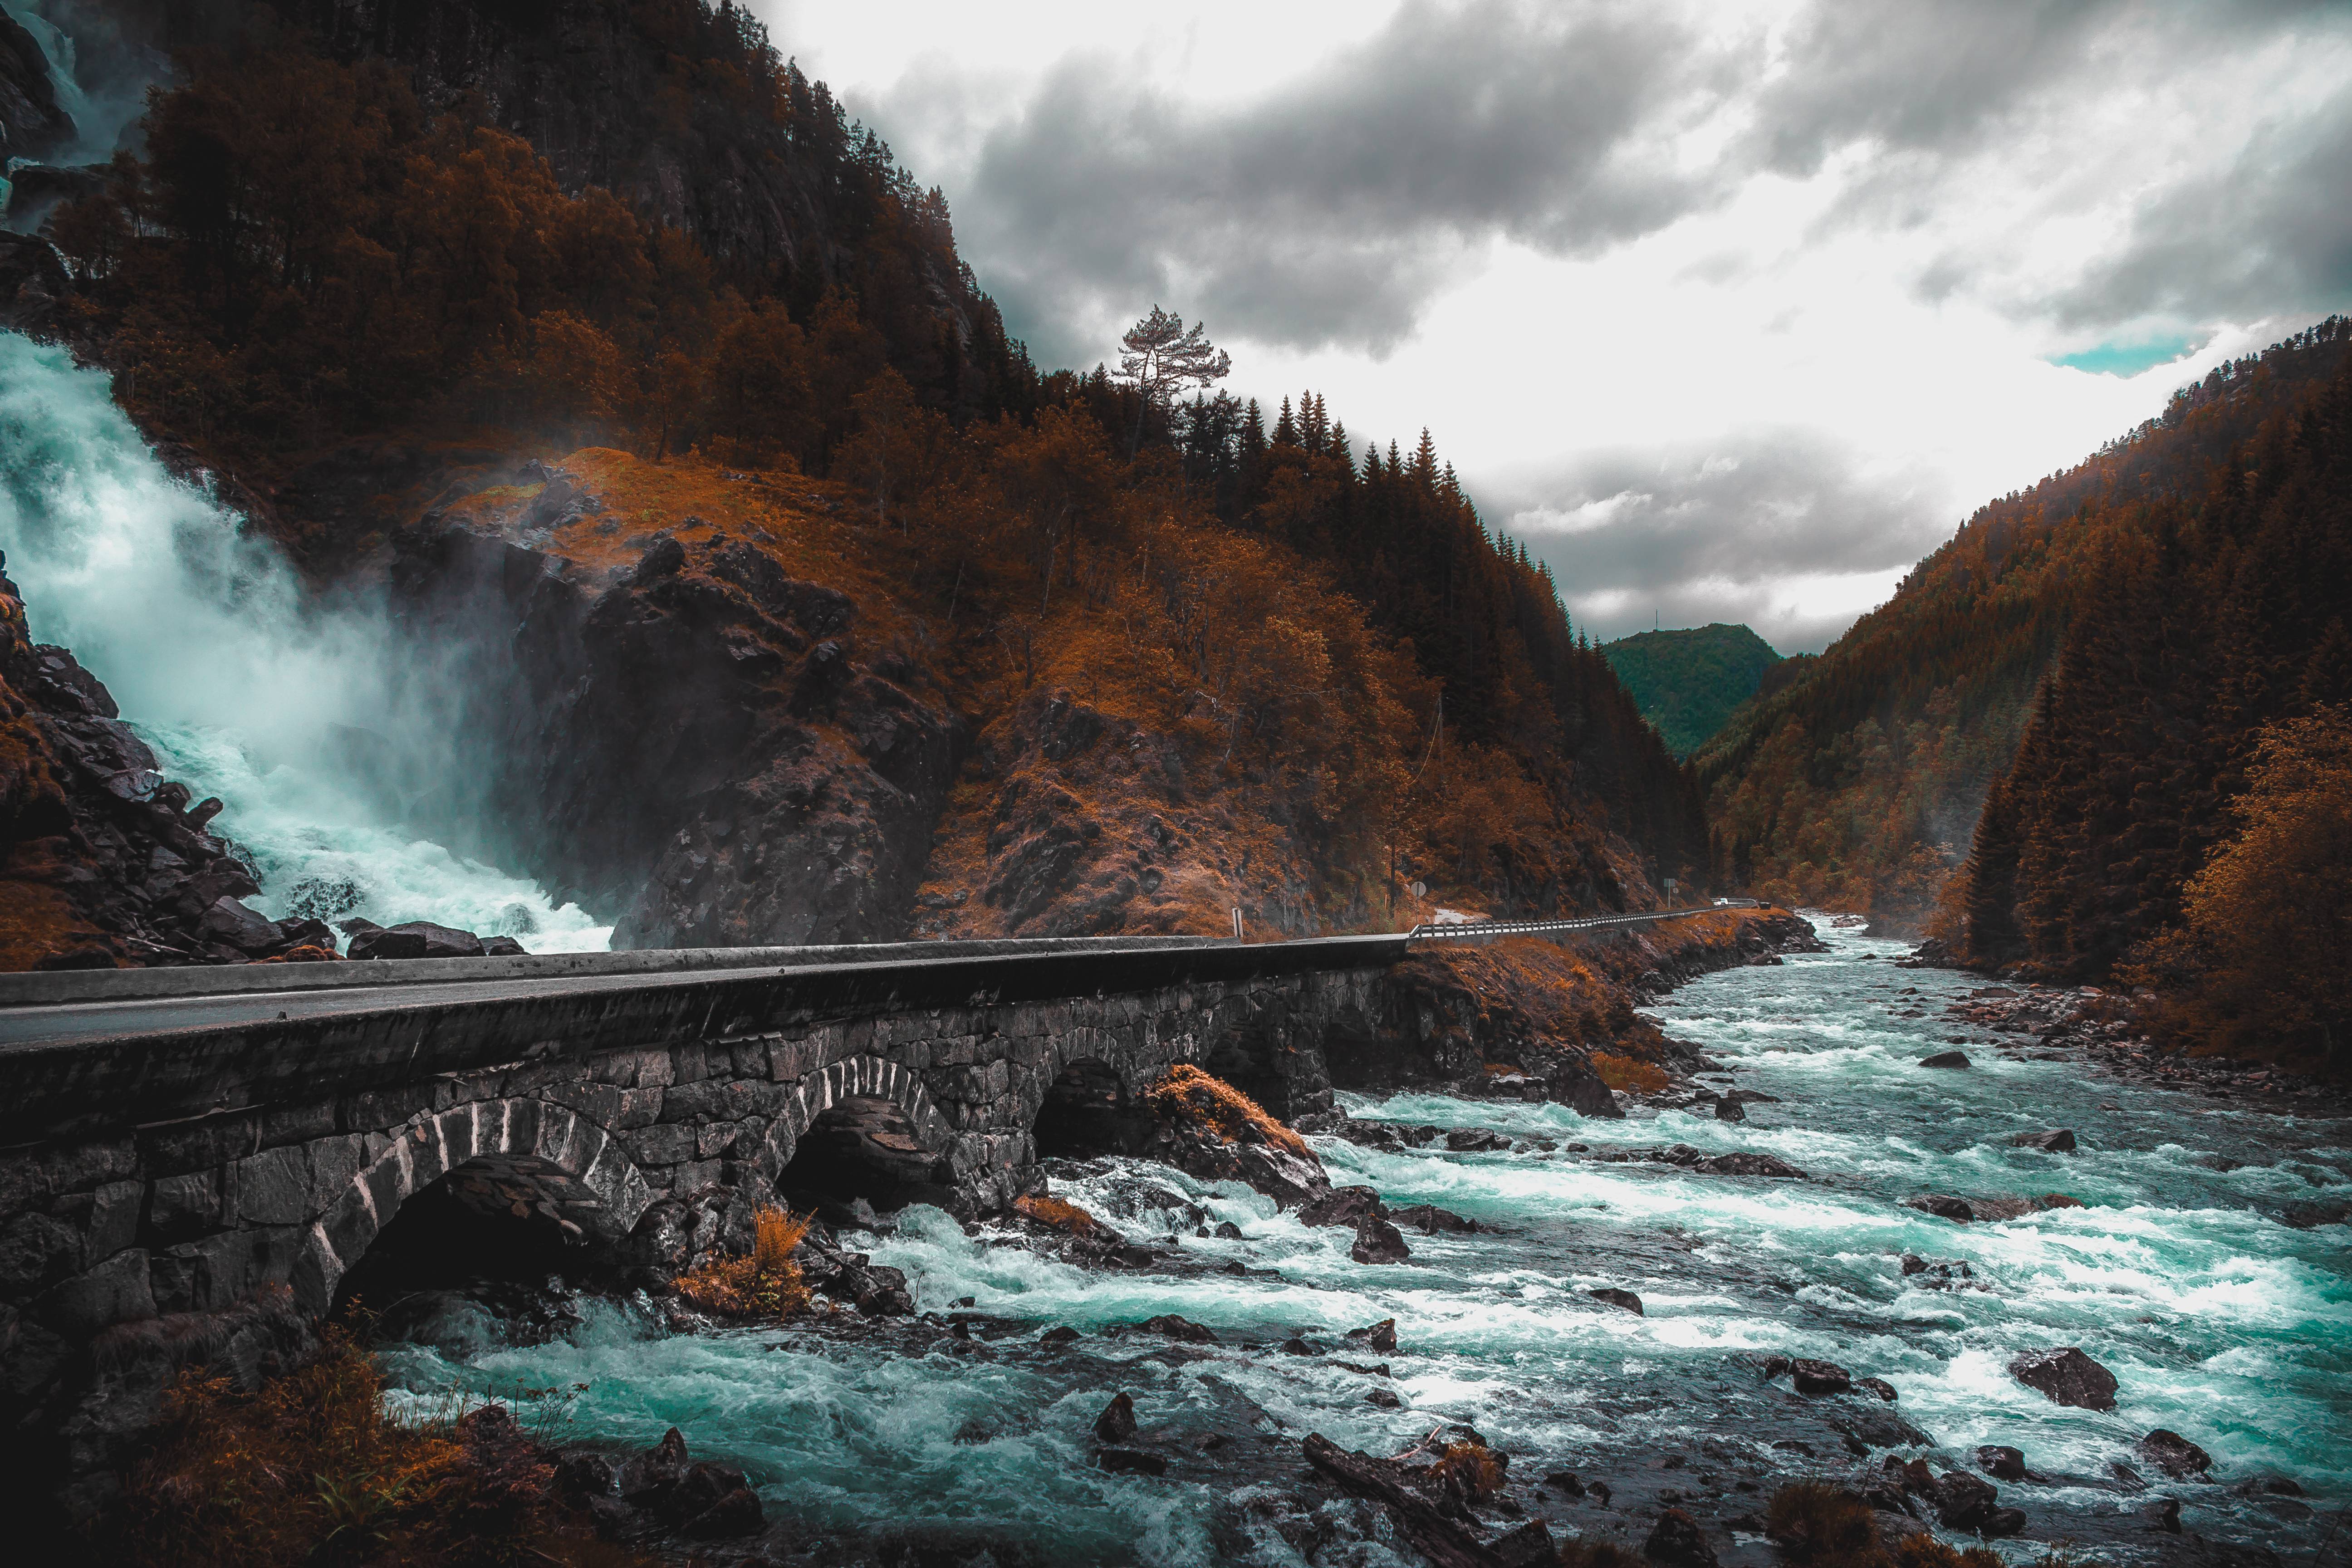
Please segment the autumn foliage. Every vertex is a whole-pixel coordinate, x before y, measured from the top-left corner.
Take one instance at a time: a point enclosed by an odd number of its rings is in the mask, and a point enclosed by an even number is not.
[[[725,1318],[762,1321],[775,1321],[805,1309],[811,1297],[793,1255],[806,1234],[814,1215],[794,1216],[772,1205],[762,1205],[754,1215],[754,1247],[748,1256],[709,1258],[673,1281],[672,1289],[693,1305]]]
[[[1233,906],[1276,907],[1286,930],[1402,921],[1402,887],[1420,878],[1474,905],[1530,913],[1649,905],[1657,878],[1702,876],[1707,853],[1697,793],[1566,614],[1547,569],[1485,526],[1432,442],[1360,450],[1312,393],[1270,412],[1222,393],[1182,403],[1096,370],[1039,375],[955,256],[944,203],[776,53],[741,8],[646,0],[594,24],[656,41],[661,65],[614,146],[541,148],[488,119],[484,103],[373,58],[348,65],[270,37],[204,58],[150,110],[145,155],[118,158],[102,190],[59,209],[49,229],[77,277],[76,319],[142,426],[264,491],[389,437],[411,453],[623,451],[654,466],[823,481],[851,502],[866,532],[836,559],[887,575],[890,595],[929,629],[983,728],[1056,687],[1173,742],[1192,789],[1229,807],[1240,868],[1176,889],[1150,929],[1214,929]],[[664,205],[658,171],[688,154],[685,178],[748,157],[806,194],[815,225],[787,258],[727,223],[719,204]],[[446,496],[430,472],[409,493],[394,482],[331,518],[294,507],[264,521],[317,570],[335,570]],[[980,880],[993,803],[967,799],[977,838],[948,833],[940,874]]]
[[[1230,1142],[1256,1142],[1303,1155],[1310,1153],[1301,1136],[1269,1115],[1262,1107],[1231,1085],[1191,1064],[1179,1063],[1161,1080],[1145,1091],[1144,1100],[1167,1120],[1203,1127]]]
[[[639,1560],[604,1546],[553,1500],[550,1460],[499,1405],[457,1418],[404,1424],[383,1413],[384,1377],[373,1359],[347,1331],[331,1326],[318,1359],[247,1395],[235,1393],[226,1378],[186,1374],[167,1392],[157,1445],[129,1479],[117,1562],[167,1568],[290,1568],[372,1563],[628,1565]]]

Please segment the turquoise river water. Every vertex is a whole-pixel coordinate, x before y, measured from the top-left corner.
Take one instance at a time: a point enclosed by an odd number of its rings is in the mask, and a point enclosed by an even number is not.
[[[1169,1269],[1096,1274],[1007,1245],[919,1207],[848,1242],[908,1272],[920,1309],[941,1315],[971,1298],[978,1348],[929,1326],[661,1335],[625,1306],[593,1304],[579,1333],[531,1348],[500,1348],[494,1322],[394,1354],[410,1395],[580,1384],[570,1429],[640,1446],[679,1426],[698,1453],[742,1465],[770,1509],[808,1539],[898,1532],[1000,1543],[999,1561],[1384,1563],[1391,1552],[1299,1506],[1304,1434],[1390,1453],[1446,1421],[1468,1422],[1513,1458],[1514,1494],[1560,1534],[1596,1533],[1638,1546],[1658,1506],[1676,1500],[1706,1523],[1727,1562],[1767,1560],[1752,1518],[1783,1480],[1875,1473],[1885,1453],[1855,1458],[1837,1428],[1865,1405],[1895,1413],[1934,1438],[1938,1466],[1966,1465],[1980,1443],[2021,1448],[2032,1478],[2000,1490],[2030,1521],[2004,1554],[2151,1563],[2210,1546],[2272,1549],[2298,1568],[2339,1555],[2328,1534],[2352,1488],[2352,1253],[2343,1224],[2294,1229],[2280,1215],[2352,1197],[2347,1126],[2242,1110],[2100,1076],[2083,1062],[1996,1054],[1990,1036],[1936,1016],[1973,977],[1889,966],[1899,945],[1823,928],[1831,952],[1702,978],[1654,1009],[1664,1025],[1771,1096],[1739,1124],[1678,1110],[1590,1122],[1559,1107],[1412,1096],[1349,1103],[1358,1117],[1502,1130],[1522,1142],[1515,1152],[1382,1152],[1318,1140],[1336,1180],[1374,1185],[1391,1205],[1433,1202],[1494,1227],[1471,1236],[1412,1237],[1407,1264],[1357,1266],[1346,1230],[1305,1228],[1254,1193],[1123,1160],[1061,1167],[1054,1187],[1144,1241],[1182,1236]],[[1712,1176],[1526,1146],[1536,1138],[1607,1148],[1671,1143],[1770,1152],[1809,1172],[1805,1182]],[[2008,1376],[2011,1356],[2078,1344],[2121,1382],[2114,1412],[2061,1407]],[[1089,1424],[1122,1387],[1171,1468],[1165,1478],[1106,1474],[1089,1468]],[[1759,1371],[1769,1354],[1825,1358],[1893,1384],[1900,1402],[1802,1399]],[[2084,1206],[1962,1226],[1900,1205],[1926,1191],[1990,1196],[2065,1191]],[[2156,1427],[2182,1433],[2212,1454],[2212,1481],[2170,1482],[2134,1449]],[[1211,1325],[1226,1344],[1196,1348],[1111,1331],[1165,1311]],[[1969,1265],[1971,1289],[1930,1289],[1901,1273],[1903,1254]],[[1394,1317],[1399,1351],[1372,1359],[1339,1340],[1347,1328]],[[2082,1149],[2065,1156],[2009,1147],[2012,1133],[2071,1127]],[[1971,1070],[1923,1070],[1916,1059],[1961,1035],[1973,1044]],[[1536,1483],[1562,1468],[1612,1490],[1576,1501]],[[1239,1226],[1239,1240],[1194,1237],[1195,1210]],[[1604,1285],[1637,1292],[1645,1316],[1591,1299]],[[2183,1503],[2178,1537],[2152,1522],[2164,1499]],[[1036,1341],[1057,1323],[1087,1336],[1058,1350]],[[1329,1354],[1282,1354],[1276,1344],[1299,1333]],[[2293,1479],[2299,1500],[2241,1484]],[[1366,1402],[1375,1384],[1401,1396],[1395,1410]],[[1386,1361],[1385,1380],[1338,1363]]]

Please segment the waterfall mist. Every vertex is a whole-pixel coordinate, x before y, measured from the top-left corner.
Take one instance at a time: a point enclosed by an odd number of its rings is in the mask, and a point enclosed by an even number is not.
[[[332,921],[355,914],[387,924],[417,918],[519,939],[534,952],[604,949],[611,933],[573,903],[556,907],[537,884],[450,849],[451,833],[422,831],[421,817],[449,826],[452,807],[472,797],[459,732],[466,673],[404,639],[379,595],[364,588],[314,596],[275,546],[162,465],[111,400],[104,375],[74,367],[65,351],[0,334],[0,544],[37,639],[65,646],[110,688],[123,715],[156,752],[166,774],[226,804],[215,827],[250,852],[264,892],[252,902],[271,917],[298,913]]]

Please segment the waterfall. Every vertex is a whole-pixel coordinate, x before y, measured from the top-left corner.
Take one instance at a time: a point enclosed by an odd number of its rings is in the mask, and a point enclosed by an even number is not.
[[[448,724],[450,681],[462,678],[404,645],[380,599],[361,590],[314,595],[275,546],[199,489],[171,476],[111,400],[104,375],[74,367],[65,351],[0,334],[0,544],[37,639],[68,647],[104,683],[168,774],[226,805],[215,827],[250,852],[263,892],[251,901],[268,916],[421,920],[517,938],[532,952],[604,950],[612,932],[572,903],[557,906],[535,882],[453,851],[406,825],[406,802],[443,789],[458,763]]]

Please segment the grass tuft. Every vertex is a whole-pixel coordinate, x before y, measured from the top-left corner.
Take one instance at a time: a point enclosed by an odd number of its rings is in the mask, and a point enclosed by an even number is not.
[[[750,1257],[710,1258],[673,1281],[673,1288],[689,1302],[716,1315],[741,1320],[772,1321],[788,1317],[806,1308],[811,1296],[793,1255],[807,1231],[814,1215],[794,1216],[772,1205],[763,1205],[756,1212],[754,1246]]]

